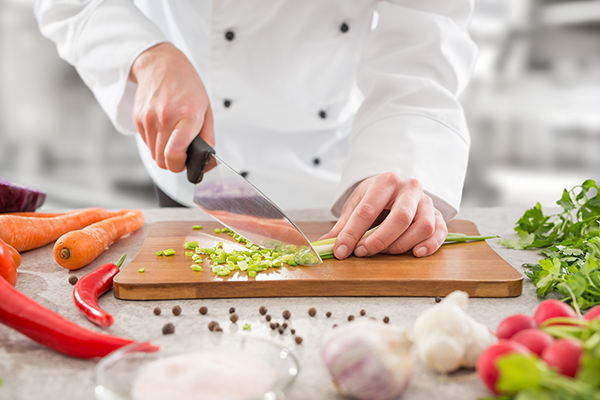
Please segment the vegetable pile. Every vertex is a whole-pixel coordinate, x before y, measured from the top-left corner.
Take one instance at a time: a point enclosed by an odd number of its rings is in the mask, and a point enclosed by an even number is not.
[[[600,303],[600,237],[599,232],[600,210],[600,194],[595,180],[588,180],[570,190],[564,190],[561,199],[556,202],[563,210],[556,214],[545,214],[539,202],[518,220],[515,230],[519,235],[519,240],[501,239],[499,243],[512,249],[528,249],[539,248],[545,257],[536,264],[524,264],[525,274],[534,281],[539,296],[544,297],[554,292],[558,292],[576,309],[587,309]]]
[[[501,322],[496,330],[499,342],[487,348],[481,355],[477,363],[477,372],[482,382],[496,395],[501,395],[503,399],[570,399],[574,400],[600,399],[600,317],[600,306],[593,307],[584,318],[578,317],[574,310],[566,304],[555,299],[548,299],[540,303],[533,316],[518,314],[510,316]]]

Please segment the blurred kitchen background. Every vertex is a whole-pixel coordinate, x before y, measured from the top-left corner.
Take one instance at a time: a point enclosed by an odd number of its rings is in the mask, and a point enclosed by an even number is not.
[[[545,206],[553,206],[564,188],[570,188],[589,178],[600,180],[600,0],[476,0],[476,9],[471,28],[472,37],[480,48],[479,60],[470,85],[462,99],[472,135],[472,150],[462,206],[493,206],[530,207],[538,201]],[[141,208],[157,206],[152,184],[139,159],[133,138],[117,133],[73,68],[58,57],[54,44],[41,36],[32,13],[33,0],[0,0],[0,177],[49,193],[43,209],[97,206],[108,208]]]

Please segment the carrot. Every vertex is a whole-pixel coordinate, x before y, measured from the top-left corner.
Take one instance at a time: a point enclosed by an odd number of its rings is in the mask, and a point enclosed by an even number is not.
[[[126,213],[129,210],[124,210],[112,212],[99,208],[91,208],[75,211],[52,217],[33,217],[5,214],[0,214],[0,239],[15,248],[18,252],[22,252],[41,247],[54,241],[64,234],[70,231],[82,228],[90,224],[112,217]]]
[[[29,217],[48,218],[53,217],[60,216],[68,214],[69,212],[58,213],[52,213],[32,212],[17,212],[13,213],[7,213],[3,215],[7,215],[14,216]],[[75,212],[76,211],[72,211],[71,213]]]
[[[87,265],[95,259],[111,244],[118,239],[139,229],[144,224],[144,214],[139,210],[130,210],[128,213],[94,223],[82,229],[69,232],[60,237],[55,243],[53,251],[54,257],[57,263],[63,267],[71,270],[78,269]]]

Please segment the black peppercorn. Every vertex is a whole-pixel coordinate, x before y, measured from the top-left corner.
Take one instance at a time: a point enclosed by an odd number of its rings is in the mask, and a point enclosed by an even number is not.
[[[161,314],[161,308],[157,306],[158,307],[155,307],[153,311],[156,316],[157,314],[157,316]]]
[[[182,310],[181,311],[181,307],[178,305],[177,305],[172,308],[172,313],[176,316],[180,315]]]
[[[229,319],[232,323],[236,323],[238,319],[239,318],[237,314],[233,313],[235,314],[231,314]]]
[[[435,302],[438,303],[440,303],[442,299],[440,296],[436,296],[435,298]]]
[[[285,330],[283,327],[280,327],[278,330],[280,334],[283,334]]]
[[[360,314],[361,316],[365,316],[366,314],[366,312],[363,308],[361,311],[360,309]]]
[[[288,325],[287,323],[283,323],[281,326],[282,326],[284,330],[285,329],[289,326]]]
[[[389,319],[390,321],[389,317],[385,316],[383,319],[383,322],[387,324],[388,322],[389,324]]]
[[[230,315],[231,314],[235,313],[236,309],[235,311],[235,307],[231,307],[229,310]]]
[[[314,307],[312,307],[308,310],[308,314],[312,317],[314,317],[316,315],[317,311]]]
[[[297,344],[301,344],[303,340],[303,338],[299,336],[297,336],[295,337],[295,341]]]
[[[337,326],[339,325],[335,324],[331,327],[333,328],[337,328]]]
[[[223,330],[220,326],[216,326],[218,327],[215,327],[214,331],[217,332],[223,332]]]
[[[208,311],[207,307],[203,306],[199,308],[199,313],[203,315],[206,315]]]
[[[348,316],[348,321],[352,321],[356,318],[352,315]]]
[[[260,306],[259,311],[259,312],[261,315],[265,315],[267,312],[267,308],[264,306]]]
[[[208,329],[211,331],[213,331],[219,326],[218,322],[214,321],[210,321],[208,325]]]
[[[266,315],[265,317],[266,321],[271,321],[271,316],[270,315]]]
[[[331,312],[327,312],[326,315],[327,318],[330,318],[332,314]]]
[[[282,314],[284,319],[289,319],[291,316],[291,312],[287,310],[285,310]]]
[[[296,330],[295,329],[291,329],[290,331],[292,335],[295,335]]]
[[[69,275],[69,276],[68,280],[71,285],[75,285],[76,284],[78,280],[77,276],[73,275]]]
[[[271,329],[274,330],[278,327],[276,325],[275,323],[271,323],[270,326]]]
[[[162,329],[163,334],[167,335],[168,334],[172,334],[175,332],[175,328],[173,324],[172,323],[168,323],[164,325]]]

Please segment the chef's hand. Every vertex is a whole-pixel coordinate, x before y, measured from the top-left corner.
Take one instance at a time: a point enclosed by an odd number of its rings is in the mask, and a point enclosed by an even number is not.
[[[322,238],[337,237],[334,249],[335,258],[342,259],[348,257],[352,252],[359,257],[365,257],[379,253],[400,254],[412,249],[414,256],[421,257],[433,254],[443,243],[447,235],[447,227],[440,212],[434,208],[432,199],[424,193],[419,181],[402,177],[392,173],[386,173],[366,179],[359,184],[345,203],[338,221],[329,233]],[[385,209],[390,211],[377,229],[365,239],[360,239]]]
[[[134,101],[133,117],[140,135],[149,148],[154,159],[160,168],[178,172],[185,170],[186,152],[189,145],[198,134],[209,144],[214,147],[213,117],[208,96],[202,82],[195,69],[183,53],[170,43],[161,43],[143,52],[133,63],[129,79],[138,85]]]

